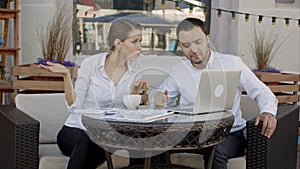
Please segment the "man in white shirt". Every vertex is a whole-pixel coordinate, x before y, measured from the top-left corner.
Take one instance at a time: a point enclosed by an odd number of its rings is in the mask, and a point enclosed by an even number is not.
[[[239,57],[231,55],[227,55],[210,50],[208,46],[210,38],[205,26],[204,22],[196,18],[185,18],[178,26],[176,32],[180,47],[187,58],[184,62],[180,63],[174,67],[170,75],[163,83],[160,88],[166,91],[164,92],[158,92],[154,98],[154,105],[160,107],[164,107],[174,102],[176,98],[180,93],[180,99],[179,106],[192,106],[196,98],[200,78],[203,70],[211,69],[226,70],[241,70],[242,72],[238,87],[238,92],[235,98],[235,102],[232,111],[235,120],[232,128],[227,140],[221,144],[217,146],[215,153],[213,164],[213,169],[220,169],[227,168],[228,159],[231,158],[243,155],[245,146],[245,138],[243,134],[243,130],[246,126],[246,121],[242,118],[242,114],[240,108],[240,104],[241,94],[244,89],[247,92],[248,96],[257,101],[260,110],[260,114],[256,119],[256,126],[261,120],[263,123],[262,134],[270,139],[275,130],[277,121],[275,117],[277,112],[277,106],[278,102],[276,98],[269,88],[261,82],[243,62]],[[202,153],[206,162],[208,159],[209,155],[205,150]]]

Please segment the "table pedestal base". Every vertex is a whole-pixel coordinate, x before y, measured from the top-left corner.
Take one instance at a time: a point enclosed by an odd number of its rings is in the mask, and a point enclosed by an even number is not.
[[[131,161],[128,167],[122,168],[123,169],[195,169],[190,167],[179,165],[171,164],[171,162],[169,158],[169,153],[166,154],[168,159],[166,163],[167,164],[155,164],[151,165],[151,152],[146,152],[146,156],[144,165],[140,164],[137,165],[135,164],[132,165],[132,161],[135,161],[131,159],[129,160]],[[210,151],[210,155],[207,166],[207,169],[211,169],[214,157],[215,150],[217,145],[215,145],[211,147]],[[113,165],[111,157],[112,153],[105,151],[105,153],[107,160],[107,165],[108,169],[113,169]]]

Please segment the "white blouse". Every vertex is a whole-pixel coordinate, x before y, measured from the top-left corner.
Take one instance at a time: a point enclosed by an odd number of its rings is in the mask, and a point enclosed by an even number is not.
[[[76,80],[75,87],[74,92],[75,90],[76,97],[75,102],[69,108],[70,115],[67,119],[65,123],[66,126],[80,128],[85,130],[85,128],[81,123],[81,116],[73,111],[76,109],[86,109],[104,107],[106,108],[111,107],[122,107],[123,103],[122,99],[124,95],[129,93],[133,80],[134,71],[130,64],[128,64],[128,69],[120,80],[117,85],[114,85],[113,80],[109,79],[104,69],[105,60],[107,53],[102,53],[95,55],[91,56],[83,60],[78,71],[78,76]]]

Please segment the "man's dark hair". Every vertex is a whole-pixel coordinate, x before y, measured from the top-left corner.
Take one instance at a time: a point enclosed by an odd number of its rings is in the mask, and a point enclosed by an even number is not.
[[[185,19],[178,24],[176,31],[177,39],[178,39],[179,32],[183,30],[186,31],[190,30],[194,27],[196,26],[200,27],[205,34],[208,35],[208,32],[206,28],[205,21],[204,23],[201,19],[195,18],[187,18]]]

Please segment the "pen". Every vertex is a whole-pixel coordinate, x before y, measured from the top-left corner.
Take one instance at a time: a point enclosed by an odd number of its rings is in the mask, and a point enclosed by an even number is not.
[[[227,110],[221,110],[219,111],[204,112],[195,112],[197,113],[186,111],[174,111],[173,110],[174,114],[178,114],[193,115],[201,115],[210,114],[223,112],[227,112]],[[167,111],[170,112],[172,111]]]

